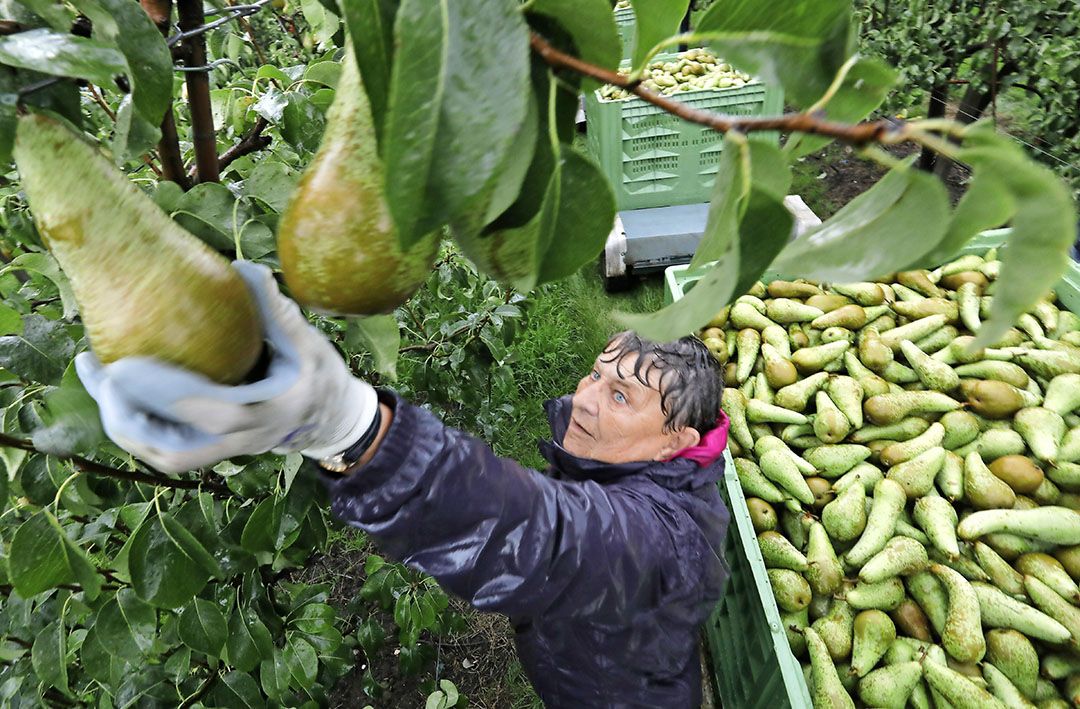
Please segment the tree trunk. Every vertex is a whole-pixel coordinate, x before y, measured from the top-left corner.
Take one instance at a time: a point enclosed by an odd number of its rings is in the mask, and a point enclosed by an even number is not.
[[[191,185],[185,172],[176,129],[172,103],[171,100],[162,119],[161,130],[161,138],[158,143],[158,153],[162,169],[162,177],[177,184],[186,191]],[[172,12],[172,0],[139,0],[144,10],[158,28],[162,35],[167,37],[169,33],[169,24]]]
[[[949,85],[944,80],[932,86],[927,116],[928,119],[943,118],[946,113],[946,107],[949,95]],[[935,165],[937,154],[928,147],[924,147],[919,158],[919,169],[926,171],[931,171]]]
[[[208,73],[204,71],[188,71],[186,79],[198,178],[197,182],[219,182],[219,174],[216,141],[211,105]],[[200,27],[205,23],[202,0],[178,0],[177,5],[180,30],[187,31]],[[185,49],[186,64],[190,67],[201,67],[207,64],[205,38],[202,33],[181,41]]]

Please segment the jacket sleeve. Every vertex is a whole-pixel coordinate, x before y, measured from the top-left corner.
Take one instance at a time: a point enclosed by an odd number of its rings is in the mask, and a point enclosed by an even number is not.
[[[479,608],[518,617],[567,616],[615,617],[656,600],[661,585],[656,560],[662,557],[663,527],[653,504],[630,488],[556,480],[497,455],[483,442],[440,422],[435,416],[392,395],[380,397],[395,410],[394,419],[372,461],[346,478],[324,477],[336,517],[371,534],[386,553],[436,578],[443,587]]]

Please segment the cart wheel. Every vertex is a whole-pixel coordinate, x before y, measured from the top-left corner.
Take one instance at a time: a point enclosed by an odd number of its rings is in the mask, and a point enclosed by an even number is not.
[[[630,275],[622,275],[610,276],[606,274],[606,270],[604,266],[604,258],[602,254],[598,263],[598,269],[605,292],[610,293],[616,293],[628,291],[636,285],[636,279]]]

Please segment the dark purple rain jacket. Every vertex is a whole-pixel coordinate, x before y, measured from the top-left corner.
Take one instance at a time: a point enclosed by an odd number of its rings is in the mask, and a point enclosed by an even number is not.
[[[677,709],[700,706],[699,628],[719,599],[728,571],[722,548],[730,516],[715,485],[723,475],[722,458],[702,467],[685,457],[669,461],[608,464],[572,456],[560,446],[570,415],[570,396],[545,403],[555,442],[541,442],[541,453],[552,465],[545,475],[494,454],[486,443],[441,423],[433,414],[384,391],[379,398],[396,411],[391,425],[372,461],[354,474],[342,479],[326,479],[335,516],[375,537],[384,552],[436,578],[442,587],[482,610],[508,614],[514,627],[519,658],[538,694],[549,708],[638,707]]]

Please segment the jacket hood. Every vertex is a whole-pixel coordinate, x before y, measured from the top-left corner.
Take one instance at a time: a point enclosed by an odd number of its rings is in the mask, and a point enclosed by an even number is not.
[[[639,474],[645,475],[661,486],[674,490],[688,490],[717,482],[723,477],[723,459],[718,456],[702,466],[693,457],[675,457],[666,461],[636,461],[624,463],[609,463],[576,456],[568,452],[562,445],[572,410],[572,395],[567,395],[544,402],[544,406],[552,432],[552,441],[538,441],[540,454],[566,478],[577,480],[590,480],[603,483],[630,475]]]

